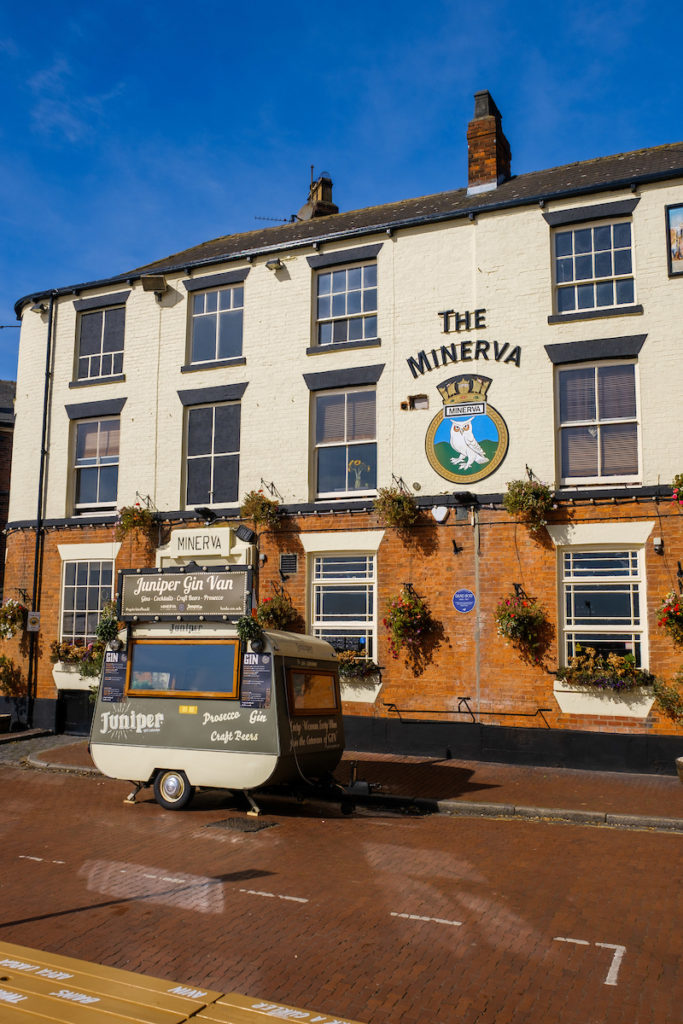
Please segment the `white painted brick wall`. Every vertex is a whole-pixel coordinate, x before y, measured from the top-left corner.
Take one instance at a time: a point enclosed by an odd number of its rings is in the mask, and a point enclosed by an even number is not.
[[[71,433],[64,407],[68,404],[127,397],[123,410],[118,505],[133,503],[136,492],[150,495],[160,510],[182,508],[184,411],[177,392],[248,381],[242,404],[240,494],[273,480],[286,502],[311,501],[315,487],[310,436],[311,397],[302,374],[382,363],[386,365],[377,387],[379,485],[390,484],[392,473],[429,495],[459,489],[432,470],[425,455],[425,433],[442,404],[436,385],[459,372],[479,372],[493,379],[487,399],[505,419],[510,433],[509,453],[498,471],[467,488],[479,493],[502,492],[508,480],[523,477],[527,463],[545,482],[556,482],[554,375],[545,344],[638,334],[648,335],[639,358],[643,484],[667,483],[680,468],[683,282],[667,277],[664,206],[683,201],[683,183],[645,186],[633,215],[636,297],[645,313],[548,325],[552,307],[551,232],[538,207],[523,207],[444,224],[424,226],[326,245],[324,252],[382,241],[378,258],[380,347],[306,355],[313,333],[313,274],[306,259],[313,249],[281,254],[286,269],[276,275],[265,268],[265,257],[254,260],[245,284],[244,347],[246,365],[181,373],[187,360],[188,298],[181,273],[168,277],[170,288],[160,304],[136,282],[127,303],[123,382],[72,388],[76,326],[73,296],[60,297],[56,319],[46,515],[60,518],[70,513]],[[47,321],[26,308],[21,332],[10,521],[34,519],[36,508]],[[440,367],[414,380],[406,360],[421,351],[479,338],[521,347],[521,367],[488,359]],[[438,311],[486,309],[486,329],[444,335]],[[553,210],[605,202],[631,194],[625,191],[547,204]],[[429,410],[402,412],[400,403],[415,394],[428,394]],[[238,266],[233,263],[206,268],[208,275]]]

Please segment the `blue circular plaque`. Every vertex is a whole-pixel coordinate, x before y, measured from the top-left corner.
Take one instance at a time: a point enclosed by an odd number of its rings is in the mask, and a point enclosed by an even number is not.
[[[459,589],[453,596],[452,600],[454,608],[461,613],[465,613],[469,612],[475,607],[476,601],[475,593],[468,589]]]

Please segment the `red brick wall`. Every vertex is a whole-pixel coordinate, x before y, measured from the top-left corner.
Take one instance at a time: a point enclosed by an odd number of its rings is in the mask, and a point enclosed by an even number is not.
[[[477,710],[476,613],[458,613],[452,605],[453,592],[464,587],[476,592],[475,531],[469,519],[457,520],[452,509],[446,523],[437,525],[427,513],[405,536],[387,528],[378,552],[379,635],[376,659],[383,668],[383,685],[375,705],[346,703],[348,714],[382,717],[390,714],[384,705],[391,702],[411,717],[445,721],[471,722],[467,714],[456,714],[459,697],[470,697],[472,710]],[[557,660],[557,644],[552,644],[542,666],[525,664],[511,645],[497,635],[493,616],[498,600],[510,593],[516,581],[543,604],[554,627],[558,626],[557,553],[545,530],[538,539],[523,525],[512,523],[504,511],[485,508],[479,511],[479,608],[481,632],[479,644],[479,706],[484,724],[546,728],[544,720],[534,713],[540,708],[551,708],[544,718],[552,728],[590,730],[602,732],[682,734],[683,730],[654,709],[646,720],[562,715],[552,694]],[[650,538],[646,550],[650,669],[669,681],[683,659],[656,621],[656,610],[663,595],[675,586],[677,561],[683,546],[683,514],[667,503],[634,502],[578,506],[569,513],[575,522],[657,521],[653,533],[664,538],[664,555],[655,555]],[[306,560],[298,533],[379,529],[375,514],[338,514],[285,519],[280,529],[260,535],[259,550],[267,556],[258,583],[261,598],[272,594],[272,585],[280,586],[279,553],[292,552],[299,554],[299,569],[283,584],[303,619],[306,615],[307,581]],[[443,630],[421,669],[414,670],[402,655],[393,660],[381,622],[389,598],[398,593],[403,582],[411,582]],[[58,543],[111,541],[113,527],[83,527],[77,530],[48,531],[44,549],[38,697],[54,697],[49,650],[50,641],[59,635],[60,567]],[[30,531],[13,531],[8,538],[7,588],[23,587],[30,592],[32,583],[34,536]],[[130,536],[123,542],[116,569],[152,565],[154,556]],[[6,645],[11,656],[23,657],[17,638]]]

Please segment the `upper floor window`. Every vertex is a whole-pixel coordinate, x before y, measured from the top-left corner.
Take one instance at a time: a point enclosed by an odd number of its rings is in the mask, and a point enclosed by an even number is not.
[[[564,368],[559,371],[559,401],[561,478],[578,482],[599,478],[634,478],[639,473],[639,449],[635,371],[634,363],[610,364]]]
[[[372,263],[319,272],[317,278],[317,304],[316,317],[318,345],[325,346],[377,338],[377,265]]]
[[[213,362],[242,356],[244,289],[242,284],[198,293],[192,294],[191,363]]]
[[[74,497],[74,507],[76,512],[86,512],[92,510],[107,510],[116,508],[119,459],[120,420],[118,416],[86,420],[80,420],[76,423],[74,472],[75,476]]]
[[[376,395],[374,389],[364,389],[318,393],[315,398],[316,472],[317,496],[337,496],[341,494],[372,493],[376,490],[377,468],[376,420]]]
[[[63,562],[62,595],[62,609],[60,638],[63,643],[76,644],[86,644],[95,640],[95,632],[100,616],[105,604],[113,598],[114,563],[110,560],[79,560]]]
[[[186,500],[187,505],[235,503],[238,499],[240,434],[240,403],[231,403],[189,407],[187,418]]]
[[[116,307],[79,313],[79,337],[77,367],[77,379],[81,380],[118,375],[123,372],[123,363],[125,320],[125,306]]]
[[[560,314],[579,313],[583,311],[607,309],[611,307],[630,306],[634,303],[634,287],[631,221],[622,221],[613,223],[601,223],[569,229],[557,229],[554,235],[554,269],[556,296],[556,312]]]

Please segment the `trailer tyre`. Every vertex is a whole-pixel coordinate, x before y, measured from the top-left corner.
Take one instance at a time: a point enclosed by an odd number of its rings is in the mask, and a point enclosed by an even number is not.
[[[157,802],[166,809],[173,810],[180,810],[187,806],[193,798],[194,788],[190,785],[184,772],[177,770],[164,770],[158,772],[154,780],[154,795]]]

